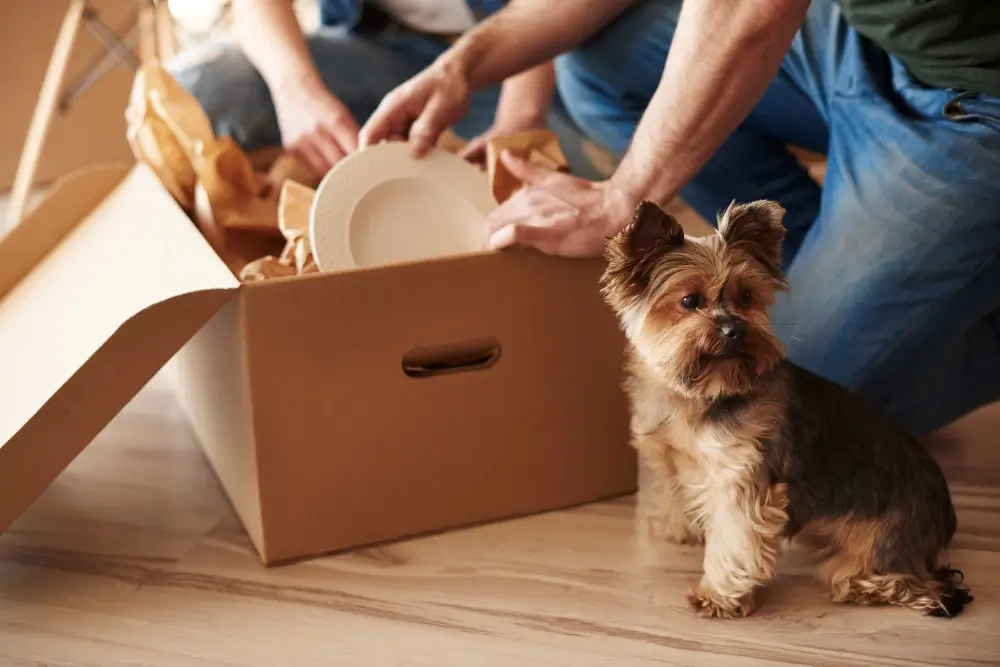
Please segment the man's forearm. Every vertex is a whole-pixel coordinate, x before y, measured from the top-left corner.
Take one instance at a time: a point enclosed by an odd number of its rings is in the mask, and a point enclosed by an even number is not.
[[[772,81],[808,8],[809,0],[686,0],[682,8],[676,32],[660,83],[636,130],[629,149],[612,179],[612,184],[634,204],[644,199],[664,204],[678,194],[750,112]]]
[[[244,52],[273,92],[291,86],[318,86],[322,83],[308,50],[306,41],[294,12],[293,0],[234,0],[234,14],[238,38]]]
[[[504,81],[497,107],[494,127],[543,124],[546,120],[555,92],[555,75],[553,63],[549,61],[514,76]]]
[[[451,66],[463,71],[473,89],[482,89],[499,83],[512,76],[543,63],[577,46],[639,0],[512,0],[504,8],[463,35],[442,58]]]

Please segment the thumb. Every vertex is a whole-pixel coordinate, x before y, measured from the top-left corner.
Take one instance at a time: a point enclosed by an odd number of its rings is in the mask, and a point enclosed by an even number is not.
[[[394,134],[399,133],[409,119],[404,105],[393,92],[385,96],[358,132],[357,141],[358,148],[363,149],[378,143]]]
[[[498,250],[518,245],[533,247],[544,252],[550,252],[554,246],[554,232],[550,228],[533,226],[517,222],[512,222],[488,234],[488,248]]]
[[[526,185],[533,185],[552,172],[546,168],[536,165],[516,156],[508,150],[501,151],[500,160],[513,176]]]
[[[461,150],[458,154],[462,159],[481,166],[485,159],[485,152],[486,142],[484,137],[480,136],[468,142]]]

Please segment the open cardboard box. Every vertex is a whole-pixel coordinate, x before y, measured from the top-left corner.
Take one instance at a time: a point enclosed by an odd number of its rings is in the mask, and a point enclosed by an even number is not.
[[[55,183],[49,194],[0,244],[0,531],[7,528],[168,360],[178,396],[220,482],[264,563],[271,564],[373,543],[565,507],[631,492],[636,488],[636,460],[628,445],[628,407],[621,387],[624,340],[597,287],[602,261],[557,259],[526,250],[509,250],[345,272],[298,276],[241,284],[150,170],[142,165],[87,167]]]

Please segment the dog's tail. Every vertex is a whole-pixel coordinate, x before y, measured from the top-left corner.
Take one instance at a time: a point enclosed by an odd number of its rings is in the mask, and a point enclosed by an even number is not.
[[[966,605],[972,602],[974,598],[970,593],[968,587],[964,585],[964,574],[959,570],[944,566],[937,569],[932,576],[940,585],[940,606],[929,613],[934,617],[952,618],[960,614],[964,609]]]

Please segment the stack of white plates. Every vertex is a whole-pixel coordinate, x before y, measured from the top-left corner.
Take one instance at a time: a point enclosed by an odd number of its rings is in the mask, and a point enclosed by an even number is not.
[[[458,255],[482,251],[486,246],[484,219],[496,206],[485,174],[454,154],[438,149],[419,159],[411,158],[409,146],[401,141],[376,145],[345,158],[326,175],[318,187],[311,210],[309,231],[314,258],[320,271],[336,271]]]

